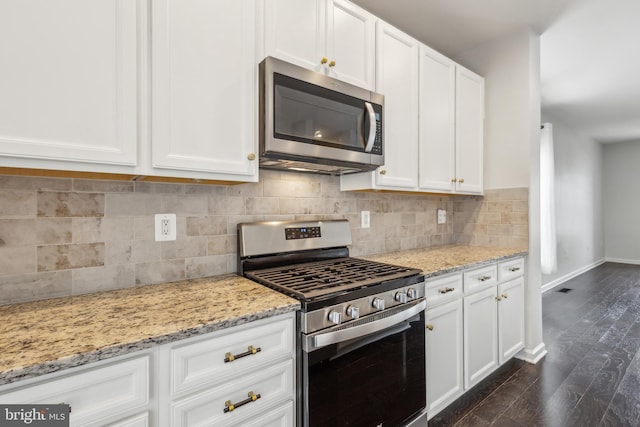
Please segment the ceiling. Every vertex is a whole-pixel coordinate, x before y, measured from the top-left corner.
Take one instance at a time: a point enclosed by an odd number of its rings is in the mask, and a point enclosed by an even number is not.
[[[452,57],[523,27],[530,27],[541,35],[541,93],[543,113],[550,114],[578,132],[601,142],[640,140],[640,45],[637,41],[640,37],[640,0],[617,0],[614,5],[604,0],[353,0],[352,1],[446,55]]]

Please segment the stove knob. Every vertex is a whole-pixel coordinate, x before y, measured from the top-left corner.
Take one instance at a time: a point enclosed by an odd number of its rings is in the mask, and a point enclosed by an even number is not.
[[[349,306],[346,311],[347,316],[351,317],[353,319],[357,319],[360,317],[359,308],[355,306]]]
[[[395,295],[395,300],[403,304],[407,302],[407,293],[403,292],[397,292]]]
[[[407,295],[409,299],[416,299],[418,296],[416,289],[412,288],[409,288],[407,291]]]
[[[378,310],[384,310],[385,306],[385,301],[382,299],[378,298],[374,298],[372,302],[373,307],[377,309]]]
[[[337,325],[339,325],[341,322],[341,315],[340,313],[335,311],[331,311],[328,316],[328,320],[333,323]]]

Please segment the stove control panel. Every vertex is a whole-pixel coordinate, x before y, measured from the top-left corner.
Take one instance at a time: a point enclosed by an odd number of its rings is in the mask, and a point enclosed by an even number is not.
[[[311,238],[321,238],[321,229],[318,225],[313,227],[289,227],[285,228],[285,239],[288,240],[304,239]]]
[[[375,315],[388,309],[392,309],[397,306],[410,303],[425,296],[425,292],[424,281],[413,284],[355,299],[323,308],[308,312],[303,312],[301,319],[301,332],[307,334],[319,331],[323,329],[345,324],[362,319],[370,315]]]

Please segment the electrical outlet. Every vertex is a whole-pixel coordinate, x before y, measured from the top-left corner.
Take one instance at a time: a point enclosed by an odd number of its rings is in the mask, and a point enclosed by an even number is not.
[[[176,214],[155,214],[155,241],[172,241],[176,240]]]
[[[361,211],[361,228],[370,228],[370,211]]]
[[[445,224],[446,222],[446,210],[442,209],[437,209],[437,224]]]

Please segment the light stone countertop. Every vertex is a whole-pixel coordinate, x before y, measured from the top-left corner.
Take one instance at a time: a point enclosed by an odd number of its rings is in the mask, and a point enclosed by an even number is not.
[[[520,248],[502,248],[456,245],[438,247],[388,253],[363,257],[370,260],[414,268],[422,270],[426,278],[451,273],[465,269],[481,266],[519,256],[526,256],[529,250]]]
[[[297,310],[301,307],[298,301],[235,274],[211,278],[190,280],[25,303],[0,306],[0,385],[101,360],[264,318]]]
[[[113,357],[264,318],[297,310],[301,307],[298,301],[235,274],[209,278],[197,279],[18,304],[0,306],[0,385]],[[454,245],[368,256],[360,258],[421,269],[428,278],[528,254],[527,250]]]

